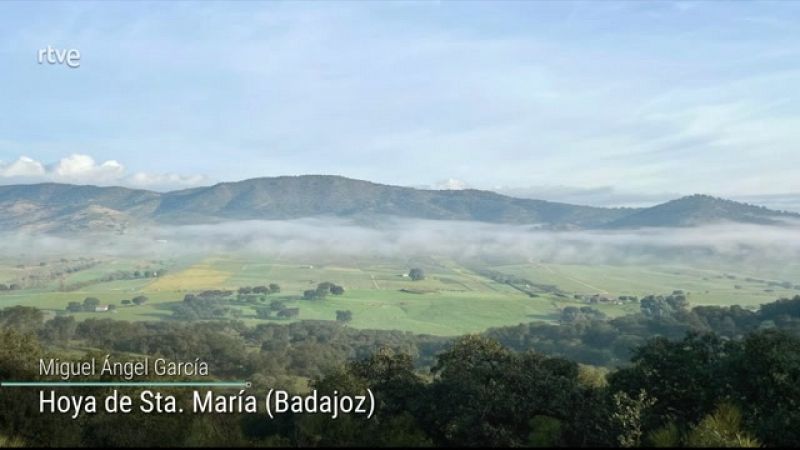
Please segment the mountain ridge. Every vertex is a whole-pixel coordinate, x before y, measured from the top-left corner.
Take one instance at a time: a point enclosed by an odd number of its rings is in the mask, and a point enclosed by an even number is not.
[[[284,220],[318,216],[351,217],[389,216],[435,220],[460,220],[521,225],[533,225],[555,229],[618,229],[652,227],[683,227],[715,222],[733,222],[776,225],[787,219],[800,219],[800,214],[774,210],[706,195],[695,194],[645,208],[608,208],[513,197],[486,190],[435,190],[390,185],[332,175],[300,175],[254,178],[199,187],[162,192],[116,186],[77,185],[58,183],[44,183],[0,186],[0,230],[21,229],[52,232],[91,230],[122,231],[137,224],[178,224],[211,223],[233,220]]]

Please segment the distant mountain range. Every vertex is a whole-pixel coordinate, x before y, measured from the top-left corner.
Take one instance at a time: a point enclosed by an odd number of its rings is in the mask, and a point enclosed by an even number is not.
[[[254,179],[163,193],[119,187],[103,187],[52,183],[0,186],[0,230],[28,230],[60,233],[93,230],[120,231],[143,224],[195,224],[254,219],[275,220],[325,216],[350,218],[395,217],[440,220],[460,220],[510,224],[530,224],[555,229],[621,229],[647,227],[684,227],[724,221],[763,224],[780,224],[786,219],[800,219],[800,214],[770,210],[762,207],[701,195],[688,196],[647,208],[602,208],[511,197],[481,190],[428,190],[386,185],[336,176],[306,175]]]

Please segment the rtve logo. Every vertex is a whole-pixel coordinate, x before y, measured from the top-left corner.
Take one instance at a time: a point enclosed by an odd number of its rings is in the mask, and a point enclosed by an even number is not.
[[[55,49],[49,45],[45,48],[39,49],[37,53],[37,60],[40,65],[45,63],[52,65],[58,64],[66,66],[73,69],[80,67],[80,51],[76,49],[62,49],[64,50]]]

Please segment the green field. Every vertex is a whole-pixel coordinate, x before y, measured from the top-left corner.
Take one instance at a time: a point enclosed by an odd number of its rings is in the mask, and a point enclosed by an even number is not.
[[[614,304],[617,296],[639,296],[685,290],[692,305],[739,305],[751,307],[780,298],[800,294],[798,267],[784,267],[771,271],[761,266],[755,274],[728,268],[724,271],[707,268],[670,265],[629,266],[531,263],[484,267],[471,263],[460,263],[447,258],[426,258],[396,261],[364,259],[292,260],[262,256],[221,255],[206,258],[147,261],[116,258],[98,258],[89,268],[48,278],[47,274],[75,263],[54,261],[21,266],[11,261],[0,265],[0,283],[27,280],[28,284],[17,290],[0,292],[0,307],[17,305],[36,306],[51,315],[64,314],[67,304],[91,296],[119,307],[115,312],[74,312],[75,318],[108,317],[120,320],[148,320],[169,319],[172,315],[171,305],[181,302],[185,294],[210,289],[229,289],[278,283],[282,292],[269,295],[265,303],[277,299],[301,310],[296,320],[335,320],[337,309],[353,312],[352,328],[392,329],[439,335],[453,335],[481,331],[491,327],[535,321],[557,321],[560,309],[569,305],[584,306],[586,297],[598,295],[610,300],[591,305],[612,317],[637,311],[636,303]],[[319,300],[302,300],[302,292],[328,280],[344,287],[346,294]],[[535,296],[528,295],[517,286],[492,280],[483,269],[528,280]],[[249,324],[271,321],[286,322],[280,319],[259,319],[254,310],[261,305],[237,304],[230,306],[241,310],[241,319]],[[106,280],[111,274],[146,270],[159,271],[159,277]],[[406,276],[410,267],[422,267],[426,274],[425,280],[413,281]],[[140,306],[122,306],[121,301],[139,295],[148,296],[148,302]],[[792,283],[790,289],[776,284],[787,280]],[[540,285],[554,286],[554,290],[537,290]]]

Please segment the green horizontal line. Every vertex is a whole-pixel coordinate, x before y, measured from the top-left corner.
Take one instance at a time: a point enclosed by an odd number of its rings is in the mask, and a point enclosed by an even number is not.
[[[58,382],[52,382],[44,381],[40,382],[26,381],[5,381],[0,383],[0,387],[217,387],[244,388],[249,387],[249,383],[245,381],[223,382],[166,382],[146,381],[136,382],[132,381],[128,382],[123,381],[115,382],[104,382],[100,381],[94,382],[72,382],[68,381]]]

